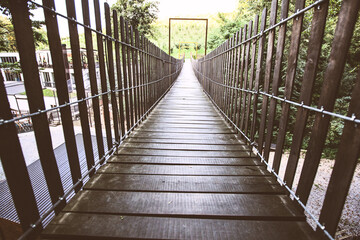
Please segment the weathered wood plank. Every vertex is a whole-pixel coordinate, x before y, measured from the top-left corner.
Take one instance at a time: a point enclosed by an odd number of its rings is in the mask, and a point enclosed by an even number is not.
[[[260,176],[271,175],[264,166],[217,166],[195,165],[165,165],[143,164],[126,164],[110,163],[101,167],[98,171],[99,173],[116,174],[140,174],[153,175],[157,174],[162,175],[175,175],[200,176],[204,175],[215,176],[219,175],[222,176]]]
[[[141,130],[137,130],[145,133],[151,132],[160,133],[170,133],[168,134],[177,133],[190,133],[199,134],[197,133],[204,134],[228,134],[235,133],[230,129],[224,129],[212,128],[206,129],[198,128],[200,129],[192,128],[172,128],[168,127],[170,128],[142,128]]]
[[[328,64],[324,76],[324,80],[318,105],[323,106],[324,110],[332,112],[334,108],[335,101],[342,77],[344,71],[346,59],[358,14],[360,6],[360,1],[343,1],[341,7],[332,45],[332,49],[329,58]],[[301,175],[296,193],[299,195],[300,199],[303,203],[307,203],[308,198],[314,181],[321,157],[322,151],[324,147],[330,121],[330,115],[321,116],[323,115],[320,113],[316,113],[314,124],[311,131],[311,135],[307,150]]]
[[[129,136],[133,137],[137,137],[141,138],[145,137],[150,138],[160,138],[165,139],[163,138],[178,139],[202,139],[207,140],[205,139],[213,140],[217,139],[221,140],[230,139],[238,139],[232,134],[228,134],[218,133],[220,134],[214,133],[208,133],[210,134],[204,133],[177,133],[175,132],[171,133],[151,132],[146,132],[136,131],[136,130]]]
[[[271,75],[273,62],[273,57],[275,37],[275,29],[271,29],[268,35],[268,42],[266,58],[265,74],[264,78],[263,91],[264,92],[268,93],[270,88]],[[260,153],[262,153],[265,134],[265,129],[267,118],[268,102],[268,98],[267,96],[263,96],[262,106],[261,111],[261,118],[258,135],[259,133],[258,142],[258,149]],[[276,21],[278,2],[278,0],[272,0],[270,18],[270,27],[274,25],[275,25]],[[269,133],[267,134],[271,134],[273,133]]]
[[[241,141],[236,139],[228,139],[224,140],[218,139],[214,140],[210,139],[169,139],[163,138],[165,139],[158,138],[160,139],[154,138],[145,138],[129,137],[123,142],[130,143],[157,143],[178,144],[187,144],[198,145],[196,144],[203,145],[243,145],[245,144]]]
[[[166,123],[148,122],[142,125],[141,124],[141,129],[158,128],[165,128],[163,129],[170,128],[181,128],[194,129],[192,128],[199,129],[214,129],[212,128],[221,129],[231,129],[229,128],[223,124],[220,123],[216,124],[208,124],[208,122],[202,123],[201,122],[192,124],[194,123],[190,122],[191,123],[181,123],[183,122],[175,123]]]
[[[73,239],[84,239],[87,235],[91,239],[111,239],[115,238],[134,239],[140,238],[151,239],[244,239],[259,239],[282,240],[295,239],[302,240],[315,238],[314,234],[310,227],[305,222],[297,221],[255,221],[212,219],[184,218],[176,218],[137,216],[122,215],[121,218],[119,215],[76,213],[61,213],[47,228],[42,235],[46,238],[56,237],[61,238],[70,237]]]
[[[262,165],[258,159],[254,157],[255,158],[218,158],[196,157],[182,157],[174,156],[176,157],[164,156],[142,156],[128,155],[130,156],[122,155],[115,155],[108,160],[108,162],[129,163],[155,164],[176,165],[183,165],[181,164],[190,165],[225,165],[229,166],[236,165]]]
[[[85,190],[97,190],[120,191],[163,192],[184,192],[219,193],[242,193],[271,194],[284,194],[285,192],[283,188],[279,185],[273,177],[225,176],[172,176],[166,175],[162,176],[152,175],[123,175],[101,174],[96,174],[84,187]]]
[[[167,150],[147,149],[143,149],[139,150],[131,148],[124,148],[117,151],[116,154],[125,155],[132,155],[155,156],[171,156],[194,157],[225,157],[223,158],[232,157],[252,157],[257,156],[253,153],[251,153],[247,151],[225,151],[221,152],[217,151],[197,151],[175,150]]]
[[[119,215],[126,214],[160,216],[184,217],[199,218],[225,218],[229,219],[266,220],[304,220],[304,215],[293,205],[288,197],[282,195],[238,194],[212,194],[190,193],[163,193],[141,192],[98,191],[94,191],[85,190],[78,193],[69,203],[64,209],[64,212],[85,212],[97,214],[108,213]],[[77,204],[77,200],[86,201],[87,204]]]
[[[152,149],[173,150],[190,150],[188,151],[196,150],[201,151],[199,150],[206,151],[239,151],[243,150],[244,151],[248,151],[250,150],[250,146],[246,145],[219,145],[221,144],[215,145],[199,145],[185,144],[181,144],[151,143],[131,143],[125,142],[127,143],[123,143],[122,147],[126,148],[147,149]]]
[[[322,42],[324,34],[327,14],[328,12],[329,2],[326,1],[320,5],[320,9],[318,8],[314,9],[314,14],[312,22],[311,33],[309,40],[309,46],[307,54],[307,61],[305,67],[299,101],[307,105],[311,105],[312,92],[317,71],[317,66],[320,59],[320,52],[322,48]],[[284,179],[290,187],[292,186],[298,162],[308,117],[308,110],[304,108],[299,108],[297,112],[290,153],[287,165]]]
[[[259,91],[260,83],[260,79],[262,75],[262,66],[264,55],[264,46],[266,38],[263,34],[259,39],[258,42],[258,50],[256,68],[255,80],[254,87],[254,91]],[[255,134],[257,127],[257,110],[258,94],[254,94],[254,98],[252,110],[252,118],[250,132],[250,140],[253,141],[255,136]],[[264,31],[266,26],[267,10],[268,9],[264,8],[261,17],[261,22],[260,31],[262,32]]]

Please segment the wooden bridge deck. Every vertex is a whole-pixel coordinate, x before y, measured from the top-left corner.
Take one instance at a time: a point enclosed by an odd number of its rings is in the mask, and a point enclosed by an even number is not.
[[[42,239],[114,239],[118,238],[197,239],[314,239],[314,233],[307,224],[303,214],[286,195],[284,189],[277,184],[276,180],[254,156],[249,150],[248,146],[241,142],[215,109],[204,94],[191,69],[190,63],[186,63],[182,72],[174,86],[142,125],[123,143],[121,148],[86,184],[83,191],[79,192],[43,232]]]

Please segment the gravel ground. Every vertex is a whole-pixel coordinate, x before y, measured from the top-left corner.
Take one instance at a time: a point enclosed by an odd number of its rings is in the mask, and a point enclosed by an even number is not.
[[[358,163],[355,171],[350,189],[345,204],[335,238],[339,240],[352,239],[360,239],[360,168],[360,164]],[[334,160],[321,159],[319,167],[311,192],[307,205],[313,215],[317,218],[319,217],[328,184],[334,164]],[[294,183],[295,183],[293,190],[296,190],[297,185],[300,175],[304,160],[304,155],[303,153],[300,159]],[[280,169],[280,175],[283,179],[284,176],[286,164],[288,158],[288,154],[283,154],[282,163]],[[309,223],[315,230],[315,222],[308,218]],[[270,162],[271,164],[274,153],[271,153],[270,158]]]

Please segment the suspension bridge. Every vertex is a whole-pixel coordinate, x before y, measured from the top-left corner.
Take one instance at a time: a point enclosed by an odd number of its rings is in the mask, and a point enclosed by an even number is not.
[[[266,9],[220,46],[200,59],[183,60],[171,57],[139,33],[105,3],[103,21],[98,0],[94,0],[94,5],[91,9],[87,0],[81,0],[83,20],[77,20],[74,0],[66,1],[67,15],[56,12],[54,1],[34,2],[44,13],[59,105],[51,109],[45,108],[39,76],[27,1],[15,0],[9,2],[13,21],[30,112],[27,116],[12,117],[2,78],[0,82],[0,155],[15,214],[14,219],[7,219],[20,225],[19,233],[1,232],[25,239],[170,239],[334,239],[359,155],[360,143],[360,72],[355,81],[347,116],[333,112],[336,94],[344,72],[345,64],[360,6],[359,0],[343,1],[339,15],[321,91],[318,107],[311,105],[312,91],[319,61],[329,4],[326,0],[313,1],[305,6],[305,0],[296,0],[294,13],[289,15],[289,0],[273,0],[270,9]],[[331,118],[338,118],[344,121],[343,132],[320,215],[316,216],[306,207],[319,164]],[[40,159],[41,174],[34,176],[25,163],[15,123],[24,118],[31,118]],[[70,103],[57,16],[68,21],[75,81],[78,100]],[[293,93],[303,24],[304,14],[311,14],[311,26],[299,100],[294,100]],[[54,153],[47,115],[52,110],[60,110],[65,144],[61,165],[58,154]],[[78,27],[84,28],[91,96],[85,95],[80,48]],[[309,143],[299,179],[295,181],[295,177],[309,112],[315,113]],[[284,176],[279,171],[284,156],[285,138],[290,114],[294,114],[296,121]],[[72,105],[78,105],[82,135],[82,148],[77,143],[79,136],[75,135],[71,111]],[[289,51],[284,51],[286,34],[290,35]],[[275,129],[276,109],[281,109],[281,117]],[[287,53],[286,72],[282,72],[283,56]],[[93,134],[89,126],[89,117],[93,118],[95,126]],[[284,73],[284,92],[280,94],[281,79]],[[270,163],[270,149],[275,146],[274,157]],[[91,14],[95,16],[95,28],[90,24]],[[314,223],[313,228],[308,224],[307,219]],[[87,107],[90,101],[93,114]],[[96,48],[98,59],[93,55]],[[95,74],[98,67],[99,80]]]

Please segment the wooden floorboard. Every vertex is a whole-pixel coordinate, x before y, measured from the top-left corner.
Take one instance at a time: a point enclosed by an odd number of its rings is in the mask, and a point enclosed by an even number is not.
[[[139,164],[146,164],[169,165],[205,165],[212,166],[210,165],[231,166],[244,166],[263,165],[258,159],[254,157],[250,158],[251,157],[241,158],[217,158],[195,157],[185,157],[187,158],[176,156],[151,156],[119,155],[115,155],[108,160],[109,163],[113,162],[117,163],[132,164],[136,163]]]
[[[42,239],[271,239],[315,239],[314,233],[305,220],[305,216],[288,196],[284,188],[278,184],[276,179],[256,157],[249,147],[223,119],[203,93],[188,63],[186,65],[174,86],[142,124],[134,130],[115,153],[71,200],[63,210],[45,229],[42,235]]]

